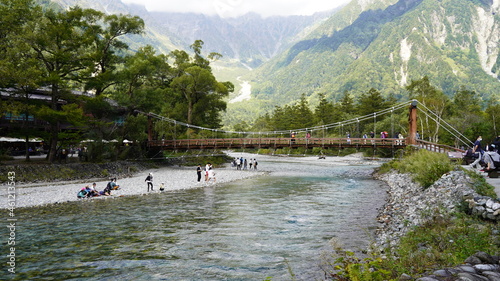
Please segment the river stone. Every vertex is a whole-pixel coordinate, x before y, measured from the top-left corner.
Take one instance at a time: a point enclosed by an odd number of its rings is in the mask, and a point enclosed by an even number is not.
[[[421,277],[423,278],[419,278],[415,281],[439,281],[439,279],[437,279],[429,277]]]
[[[471,256],[469,257],[465,260],[465,264],[466,263],[473,265],[480,264],[484,262],[479,258],[475,256]]]
[[[438,277],[448,277],[452,276],[452,275],[449,270],[445,269],[440,269],[442,270],[438,270],[433,273],[433,275],[434,275]]]
[[[459,271],[471,273],[476,273],[476,270],[471,266],[465,265],[461,265],[455,268],[459,270]]]
[[[500,281],[500,273],[496,272],[486,271],[482,273],[482,274],[490,279],[490,280],[495,281]]]
[[[494,264],[495,262],[495,258],[487,253],[482,251],[479,251],[474,254],[471,256],[476,257],[482,261],[482,263],[487,264]]]
[[[456,280],[467,281],[489,281],[487,277],[484,277],[477,274],[476,274],[464,272],[458,274],[458,279]]]
[[[409,281],[415,279],[410,276],[410,275],[403,273],[398,279],[398,281]]]
[[[492,209],[496,211],[496,210],[500,210],[500,203],[494,203],[491,207]]]
[[[500,269],[500,265],[492,264],[478,264],[473,266],[476,270],[480,272],[487,271],[499,271]]]

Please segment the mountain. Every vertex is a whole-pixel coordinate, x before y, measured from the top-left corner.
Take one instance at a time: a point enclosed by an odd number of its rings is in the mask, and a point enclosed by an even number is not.
[[[326,93],[329,98],[337,99],[345,90],[354,95],[366,92],[373,87],[386,95],[393,94],[400,97],[406,93],[404,87],[412,80],[417,80],[427,75],[433,85],[443,90],[446,94],[451,95],[462,85],[480,94],[484,100],[491,98],[499,99],[500,43],[500,33],[499,0],[415,0],[385,1],[355,0],[327,20],[306,38],[294,44],[291,48],[260,67],[247,77],[252,85],[252,97],[260,101],[265,101],[269,104],[286,104],[299,98],[302,93],[312,97],[315,93]]]
[[[187,50],[191,43],[198,39],[204,40],[204,49],[208,52],[218,52],[226,58],[236,60],[251,68],[258,67],[264,62],[286,50],[306,33],[310,26],[327,18],[330,13],[317,13],[311,16],[276,16],[264,18],[257,14],[251,13],[235,18],[222,18],[218,16],[211,16],[189,13],[176,13],[152,12],[151,14],[161,26],[161,30],[166,30],[171,34],[175,34],[178,38],[182,38],[182,42],[177,42]]]

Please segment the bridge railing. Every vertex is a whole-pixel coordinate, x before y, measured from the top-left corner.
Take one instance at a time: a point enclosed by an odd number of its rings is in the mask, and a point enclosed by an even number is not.
[[[444,153],[463,153],[466,151],[465,150],[451,146],[448,145],[438,144],[422,140],[418,140],[415,142],[417,142],[416,146],[420,148],[435,152]]]
[[[380,138],[293,138],[226,138],[222,139],[189,139],[167,140],[157,140],[148,142],[148,146],[161,147],[165,149],[174,149],[178,148],[188,149],[221,148],[278,148],[289,147],[293,148],[302,147],[323,147],[328,148],[337,147],[341,148],[356,147],[371,147],[382,146],[386,147],[399,146],[406,146],[406,139]]]

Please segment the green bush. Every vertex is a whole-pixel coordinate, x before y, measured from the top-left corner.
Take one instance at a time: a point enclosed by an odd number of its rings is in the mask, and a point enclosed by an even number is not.
[[[387,163],[383,164],[379,170],[380,173],[385,173],[392,169],[394,169],[401,173],[408,173],[412,175],[414,181],[419,183],[424,187],[429,187],[444,174],[456,168],[456,164],[450,161],[447,155],[442,153],[431,152],[426,150],[420,150],[408,154],[401,160],[394,160]]]

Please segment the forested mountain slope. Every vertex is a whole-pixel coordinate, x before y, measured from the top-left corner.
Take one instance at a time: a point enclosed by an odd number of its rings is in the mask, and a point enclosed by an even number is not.
[[[322,25],[317,32],[311,32],[311,37],[297,43],[290,49],[261,67],[252,74],[252,96],[257,99],[267,101],[272,104],[285,104],[299,98],[302,93],[308,95],[323,92],[329,97],[337,98],[345,91],[357,95],[367,91],[372,87],[387,95],[392,94],[396,96],[406,94],[404,88],[412,79],[417,80],[427,75],[432,83],[450,95],[463,85],[477,92],[485,99],[499,95],[500,39],[499,1],[437,0],[401,0],[382,9],[366,10],[355,19],[356,12],[360,10],[362,1],[354,1]],[[382,6],[389,3],[377,2]]]

